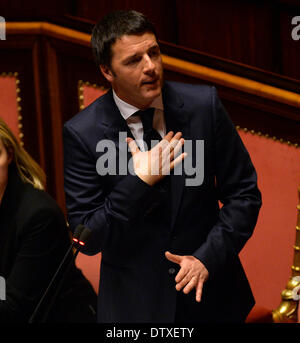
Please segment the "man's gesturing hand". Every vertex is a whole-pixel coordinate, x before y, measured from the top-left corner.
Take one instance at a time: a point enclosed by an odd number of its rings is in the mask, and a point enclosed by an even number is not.
[[[200,303],[201,299],[202,291],[204,282],[208,279],[209,273],[203,263],[198,259],[193,256],[183,256],[172,254],[168,250],[165,254],[166,258],[170,261],[179,264],[181,268],[175,278],[176,283],[176,288],[179,292],[184,286],[183,293],[188,294],[194,287],[196,290],[196,301]]]
[[[176,156],[180,151],[184,143],[184,139],[180,137],[183,135],[179,132],[175,134],[171,131],[157,144],[149,151],[142,152],[138,147],[135,141],[131,138],[126,138],[126,142],[128,143],[133,159],[133,167],[136,175],[142,179],[145,182],[152,186],[159,181],[166,175],[168,175],[171,170],[186,157],[187,153],[182,153],[176,157]]]

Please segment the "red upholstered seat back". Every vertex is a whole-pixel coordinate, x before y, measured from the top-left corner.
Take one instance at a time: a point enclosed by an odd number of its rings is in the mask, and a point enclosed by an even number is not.
[[[99,97],[106,93],[109,90],[105,88],[97,86],[98,85],[93,85],[88,82],[79,81],[79,103],[80,109],[82,109],[86,107],[94,101]]]
[[[81,253],[79,253],[76,259],[76,266],[81,270],[85,277],[89,280],[95,291],[98,294],[99,281],[100,275],[101,253],[91,256],[85,255]]]
[[[20,136],[19,119],[18,98],[18,91],[17,93],[18,88],[17,84],[18,80],[16,76],[12,74],[13,75],[2,74],[0,77],[0,116],[7,124],[14,134],[19,140]]]
[[[277,308],[281,300],[281,292],[285,287],[291,272],[291,268],[293,261],[293,247],[295,243],[298,196],[298,187],[300,183],[300,149],[271,139],[245,132],[239,130],[240,135],[250,154],[258,175],[258,184],[261,191],[263,203],[254,234],[247,243],[240,255],[258,305],[271,310]]]

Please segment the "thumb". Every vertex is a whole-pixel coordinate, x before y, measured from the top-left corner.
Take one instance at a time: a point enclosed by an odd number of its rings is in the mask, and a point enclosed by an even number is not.
[[[182,260],[182,256],[173,254],[169,253],[171,252],[166,251],[165,253],[165,257],[170,261],[175,263],[180,264]]]
[[[127,136],[126,141],[129,147],[131,154],[134,155],[140,151],[135,141],[136,140],[131,139],[133,138],[128,137]]]

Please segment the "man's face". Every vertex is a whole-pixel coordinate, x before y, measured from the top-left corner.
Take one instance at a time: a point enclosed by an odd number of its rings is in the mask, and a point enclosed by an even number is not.
[[[161,56],[159,47],[155,37],[152,33],[145,33],[141,35],[124,35],[112,45],[112,50],[111,69],[101,65],[101,70],[103,74],[111,84],[117,95],[124,101],[140,109],[147,108],[156,97],[160,95],[163,81],[163,70]]]

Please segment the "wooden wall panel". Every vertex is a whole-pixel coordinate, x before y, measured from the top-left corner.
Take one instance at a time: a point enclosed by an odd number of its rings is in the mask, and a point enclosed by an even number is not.
[[[296,27],[291,24],[292,19],[295,15],[295,13],[300,16],[300,7],[297,13],[293,10],[282,9],[280,16],[280,36],[279,40],[281,45],[280,47],[281,57],[281,68],[280,73],[296,79],[300,80],[300,40],[293,40],[291,34],[292,28]],[[300,30],[297,31],[300,33]]]
[[[0,5],[0,15],[5,17],[8,21],[19,20],[24,21],[28,20],[49,19],[52,17],[67,14],[72,8],[72,4],[75,1],[65,0],[53,0],[49,1],[29,0],[1,0]]]
[[[111,11],[118,10],[127,10],[132,9],[144,13],[155,25],[159,35],[159,39],[172,42],[176,42],[177,38],[176,13],[176,1],[172,0],[163,0],[165,1],[157,0],[146,1],[136,0],[109,0],[104,1],[78,1],[78,6],[73,14],[79,17],[87,18],[95,22]]]
[[[13,1],[4,0],[0,1],[0,14],[8,20],[29,21],[33,20],[50,21],[90,33],[95,22],[110,11],[118,9],[134,9],[145,13],[156,25],[160,40],[221,58],[224,58],[300,80],[300,69],[297,62],[300,58],[300,42],[291,40],[291,19],[300,13],[300,2],[296,0],[246,0],[242,1],[234,0],[126,0],[54,0],[50,2],[42,3],[37,0],[17,0]]]
[[[94,23],[110,11],[118,9],[133,9],[145,13],[156,25],[160,40],[221,58],[225,58],[230,60],[266,70],[300,80],[300,69],[297,62],[300,58],[300,52],[299,41],[291,40],[291,19],[299,14],[300,4],[299,0],[263,0],[259,1],[249,0],[242,1],[234,0],[151,0],[102,0],[57,0],[45,3],[35,0],[16,0],[12,2],[7,0],[1,0],[0,5],[0,14],[8,20],[28,21],[33,20],[49,21],[61,24],[90,33]]]
[[[189,0],[185,1],[177,1],[178,31],[178,44],[183,46],[193,48],[214,55],[246,64],[255,66],[263,69],[276,71],[276,55],[273,54],[274,50],[272,37],[274,28],[273,22],[274,12],[274,6],[266,4],[263,1],[259,3],[246,1],[212,1],[208,0],[200,1]]]
[[[267,0],[256,1],[252,0],[239,1],[235,0],[192,0],[156,1],[120,0],[105,1],[87,0],[78,0],[77,4],[73,9],[72,16],[83,18],[94,24],[98,19],[110,11],[117,9],[133,9],[143,12],[156,24],[161,40],[187,48],[191,48],[204,53],[238,62],[261,69],[299,79],[299,70],[296,61],[300,59],[300,50],[298,42],[291,41],[290,34],[292,28],[290,21],[293,16],[299,15],[300,2],[296,0],[279,0],[275,1]]]
[[[20,81],[21,89],[20,93],[22,108],[22,119],[24,138],[23,136],[24,145],[36,160],[41,161],[41,156],[44,154],[42,142],[42,131],[40,131],[37,116],[37,103],[35,93],[36,85],[34,81],[35,67],[33,64],[34,54],[35,52],[34,47],[37,37],[29,35],[24,36],[12,35],[7,40],[0,43],[1,53],[0,72],[17,72]]]
[[[49,38],[49,42],[56,53],[58,73],[60,89],[59,94],[61,101],[61,122],[64,123],[79,111],[78,98],[78,80],[86,80],[90,82],[108,86],[107,82],[102,76],[99,69],[95,65],[90,47],[81,46],[70,42],[65,42],[58,39]]]

